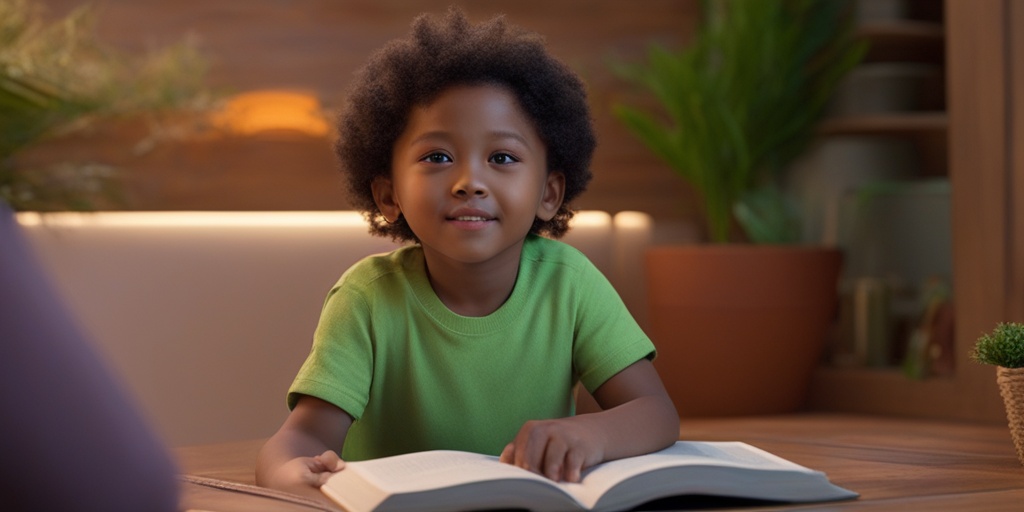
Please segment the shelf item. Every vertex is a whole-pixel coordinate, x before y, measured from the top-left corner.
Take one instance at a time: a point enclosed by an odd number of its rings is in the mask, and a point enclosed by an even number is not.
[[[945,112],[934,111],[932,112],[909,112],[855,115],[831,118],[823,121],[819,129],[822,135],[894,135],[930,132],[943,133],[948,129],[948,117]]]
[[[830,103],[828,112],[830,116],[839,117],[855,115],[892,114],[927,111],[942,111],[945,106],[945,91],[942,67],[932,64],[908,63],[868,63],[857,66],[841,81]]]
[[[865,62],[911,62],[941,64],[945,62],[945,30],[941,24],[932,22],[905,20],[877,22],[862,25],[857,30],[857,35],[869,42],[870,46],[865,58]]]
[[[908,180],[919,174],[921,162],[913,144],[900,138],[854,135],[836,135],[819,139],[801,159],[794,163],[789,178],[790,191],[797,200],[804,217],[803,242],[833,246],[838,244],[839,206],[844,195],[878,181]]]

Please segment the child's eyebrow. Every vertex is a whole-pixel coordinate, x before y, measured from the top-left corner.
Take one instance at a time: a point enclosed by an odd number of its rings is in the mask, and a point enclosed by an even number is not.
[[[489,133],[496,138],[501,139],[513,139],[517,141],[523,145],[527,147],[531,147],[531,144],[521,135],[517,132],[509,131],[494,131]]]
[[[442,130],[433,130],[421,134],[412,140],[411,143],[418,143],[427,141],[438,140],[449,141],[454,137],[450,132]],[[527,147],[533,147],[526,138],[519,133],[514,131],[500,130],[488,132],[489,136],[494,139],[512,139]]]

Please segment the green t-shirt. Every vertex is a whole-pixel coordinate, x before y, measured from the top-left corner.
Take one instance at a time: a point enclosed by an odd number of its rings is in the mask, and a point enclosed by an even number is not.
[[[640,359],[654,356],[653,344],[636,323],[606,278],[577,250],[563,243],[530,235],[524,244],[516,284],[510,298],[496,311],[485,317],[464,317],[450,311],[433,292],[426,275],[421,247],[411,246],[364,259],[345,272],[326,298],[311,352],[289,390],[288,405],[293,408],[300,395],[312,395],[340,407],[355,419],[344,443],[343,459],[360,460],[429,449],[453,449],[498,455],[527,420],[564,417],[573,414],[572,389],[578,379],[591,392],[621,370]]]

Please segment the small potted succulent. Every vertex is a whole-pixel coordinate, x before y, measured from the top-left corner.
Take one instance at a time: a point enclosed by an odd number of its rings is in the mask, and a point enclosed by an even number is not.
[[[997,366],[997,381],[1005,404],[1010,430],[1019,460],[1024,466],[1024,323],[1000,323],[992,332],[982,335],[977,341],[970,355],[973,360],[980,363]]]

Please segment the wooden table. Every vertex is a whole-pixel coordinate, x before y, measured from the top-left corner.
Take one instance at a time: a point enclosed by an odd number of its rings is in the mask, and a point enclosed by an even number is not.
[[[833,483],[860,493],[859,500],[818,504],[746,507],[752,510],[808,510],[869,509],[874,510],[981,511],[1024,510],[1024,471],[1017,459],[1008,429],[1002,425],[984,425],[835,414],[799,414],[795,415],[742,418],[683,420],[680,432],[682,440],[739,440],[757,446],[802,465],[826,472]],[[179,448],[177,452],[182,469],[189,475],[240,484],[252,484],[254,461],[262,440]],[[318,510],[313,503],[300,504],[187,482],[184,489],[184,504],[187,508],[222,512],[271,510],[280,511],[301,511]]]

